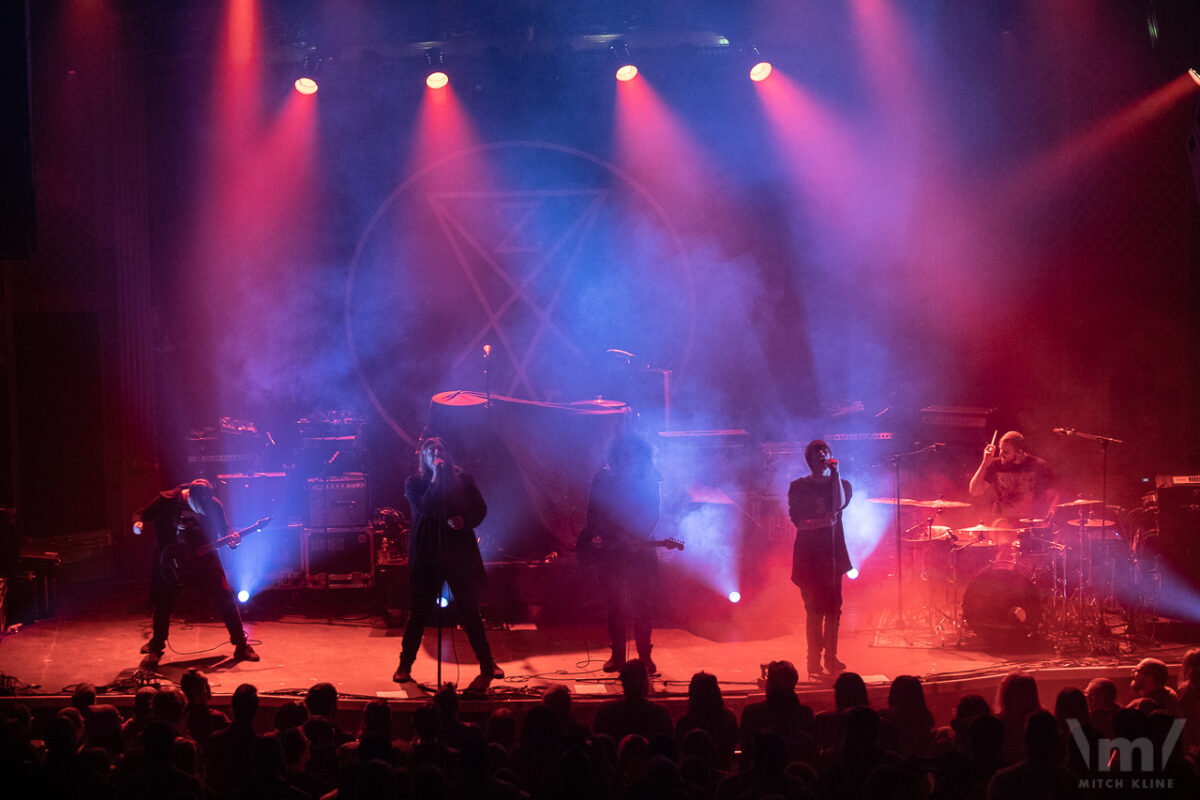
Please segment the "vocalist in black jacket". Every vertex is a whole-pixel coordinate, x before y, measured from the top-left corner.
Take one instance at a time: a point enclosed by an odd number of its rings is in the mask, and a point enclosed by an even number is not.
[[[410,610],[402,641],[400,660],[392,679],[400,684],[412,680],[411,670],[421,643],[425,625],[438,600],[443,582],[448,585],[458,606],[462,627],[477,658],[483,677],[503,678],[504,674],[493,658],[479,611],[479,594],[486,582],[486,575],[475,532],[487,513],[487,507],[472,477],[455,466],[443,439],[432,437],[423,441],[419,453],[419,471],[406,480],[405,491],[413,515],[409,546],[410,590]]]
[[[842,602],[842,576],[852,568],[846,546],[841,512],[849,502],[852,492],[850,483],[840,477],[837,460],[831,458],[830,446],[820,439],[807,444],[805,457],[812,474],[792,481],[788,493],[789,515],[797,530],[793,554],[792,581],[800,587],[807,614],[807,664],[810,675],[821,674],[821,653],[824,648],[824,667],[830,673],[841,673],[847,666],[837,658],[838,636]]]

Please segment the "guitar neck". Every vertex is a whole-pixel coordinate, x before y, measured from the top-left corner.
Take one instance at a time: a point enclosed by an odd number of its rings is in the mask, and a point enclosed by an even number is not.
[[[221,547],[227,546],[238,537],[243,537],[248,535],[263,528],[270,522],[270,518],[264,518],[240,530],[228,534],[210,543],[200,546],[196,551],[196,555],[201,556],[206,555],[214,552]]]

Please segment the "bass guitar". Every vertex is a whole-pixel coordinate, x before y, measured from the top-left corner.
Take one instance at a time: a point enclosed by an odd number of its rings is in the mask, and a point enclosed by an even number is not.
[[[636,540],[623,541],[617,544],[609,543],[589,529],[585,528],[577,537],[576,548],[577,558],[580,564],[590,566],[600,563],[606,556],[617,556],[634,548],[647,547],[658,547],[670,550],[685,550],[684,541],[671,537],[659,540]]]
[[[271,517],[263,517],[245,528],[228,534],[209,543],[193,544],[184,537],[162,548],[159,557],[159,569],[163,580],[172,585],[181,585],[198,560],[204,556],[213,553],[221,547],[230,546],[232,542],[262,529],[271,522]]]

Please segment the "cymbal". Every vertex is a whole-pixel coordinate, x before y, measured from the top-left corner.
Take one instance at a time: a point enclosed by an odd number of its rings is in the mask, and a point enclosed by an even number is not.
[[[1067,524],[1077,527],[1082,526],[1090,528],[1113,527],[1117,524],[1113,520],[1089,519],[1082,522],[1079,520],[1067,520]]]
[[[1077,499],[1073,501],[1056,505],[1056,508],[1077,507],[1091,505],[1100,505],[1102,501],[1096,500]]]
[[[605,408],[619,408],[628,405],[623,401],[615,400],[599,397],[592,399],[571,402],[570,406],[591,406]]]
[[[978,523],[977,525],[965,528],[958,529],[958,533],[973,533],[996,532],[1003,532],[1016,533],[1018,529],[999,527],[986,526]]]
[[[969,503],[947,500],[918,500],[906,498],[901,498],[898,500],[894,498],[884,498],[868,498],[869,502],[893,505],[897,505],[913,507],[950,509],[951,508],[964,508],[971,507]]]

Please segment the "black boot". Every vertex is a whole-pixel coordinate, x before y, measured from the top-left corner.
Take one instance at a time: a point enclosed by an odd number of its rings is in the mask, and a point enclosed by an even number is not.
[[[140,648],[140,653],[146,655],[151,655],[161,657],[165,650],[165,641],[150,639]]]
[[[823,642],[822,623],[822,615],[808,613],[806,623],[807,659],[807,666],[810,676],[818,676],[822,674],[821,663],[821,654]]]
[[[235,646],[234,659],[238,661],[245,661],[256,662],[260,661],[260,656],[248,642],[243,642]]]
[[[648,676],[653,676],[659,674],[656,666],[650,654],[653,646],[648,644],[647,645],[638,647],[638,658],[642,661],[646,668]]]
[[[397,683],[406,683],[412,681],[411,670],[415,659],[406,657],[402,652],[398,666],[393,675],[392,680]]]
[[[614,646],[611,651],[611,658],[602,665],[602,671],[610,673],[618,672],[625,663],[624,651],[623,647],[619,648]]]
[[[839,618],[828,615],[825,619],[824,632],[824,646],[825,650],[824,663],[826,671],[832,674],[840,674],[846,670],[846,664],[837,659],[838,637],[840,622]]]

